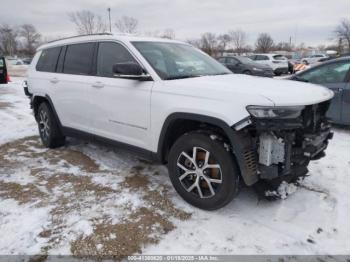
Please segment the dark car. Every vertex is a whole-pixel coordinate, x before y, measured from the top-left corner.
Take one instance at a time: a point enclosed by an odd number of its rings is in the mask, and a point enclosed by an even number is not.
[[[247,57],[237,56],[233,56],[235,57],[222,57],[218,58],[218,61],[224,65],[234,73],[240,74],[244,74],[257,76],[268,77],[273,77],[274,73],[271,67],[267,66],[268,65],[259,64]]]
[[[335,59],[328,61],[297,74],[291,77],[290,80],[300,81],[313,83],[325,86],[332,90],[334,93],[334,98],[333,98],[328,112],[328,116],[332,122],[340,124],[350,125],[350,56],[347,57]]]
[[[0,84],[6,84],[8,81],[8,77],[6,63],[5,58],[0,56]]]

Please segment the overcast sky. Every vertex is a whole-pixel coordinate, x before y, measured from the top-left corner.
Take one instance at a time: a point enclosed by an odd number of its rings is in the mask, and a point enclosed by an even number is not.
[[[67,36],[76,34],[74,26],[68,19],[67,12],[86,9],[92,11],[102,16],[107,20],[107,6],[112,8],[112,21],[124,15],[134,17],[139,20],[139,31],[142,32],[158,30],[162,31],[166,28],[171,28],[175,30],[176,38],[182,40],[197,38],[204,32],[212,32],[219,34],[232,29],[240,29],[247,32],[249,44],[253,44],[259,32],[269,32],[276,42],[289,40],[290,35],[297,44],[303,42],[309,45],[329,44],[334,28],[341,18],[350,18],[350,0],[168,0],[50,0],[0,0],[2,2],[0,12],[0,23],[7,23],[13,25],[19,25],[23,23],[33,23],[44,36]]]

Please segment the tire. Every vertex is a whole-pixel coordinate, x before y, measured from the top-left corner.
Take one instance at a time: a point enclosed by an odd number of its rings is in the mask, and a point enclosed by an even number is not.
[[[186,201],[190,204],[201,209],[208,210],[215,210],[223,207],[229,203],[237,195],[239,186],[239,169],[231,152],[226,149],[223,142],[218,139],[213,139],[207,134],[196,131],[188,133],[183,135],[175,142],[170,151],[168,159],[168,167],[170,179],[177,193]],[[195,158],[193,154],[194,150],[197,153]],[[189,170],[186,176],[185,169]],[[197,173],[193,171],[197,167]],[[210,182],[209,179],[215,179]],[[180,181],[180,176],[183,179]],[[195,159],[195,166],[193,159]]]
[[[252,75],[252,72],[247,70],[243,72],[243,74],[248,75]]]
[[[38,113],[37,118],[39,132],[41,139],[41,140],[44,146],[50,148],[56,148],[64,145],[65,143],[65,138],[62,133],[59,127],[58,122],[52,111],[51,107],[45,102],[41,103],[38,109]]]

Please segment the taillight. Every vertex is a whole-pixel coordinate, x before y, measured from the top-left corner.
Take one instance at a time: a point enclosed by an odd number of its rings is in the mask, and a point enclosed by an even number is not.
[[[6,75],[6,82],[10,82],[10,77],[8,73]]]

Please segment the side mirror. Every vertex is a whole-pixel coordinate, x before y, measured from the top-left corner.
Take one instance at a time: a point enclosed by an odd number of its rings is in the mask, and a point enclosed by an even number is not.
[[[113,73],[115,77],[128,79],[143,80],[150,80],[151,78],[150,74],[145,74],[143,69],[139,64],[131,62],[127,62],[123,63],[118,63],[113,65]]]

